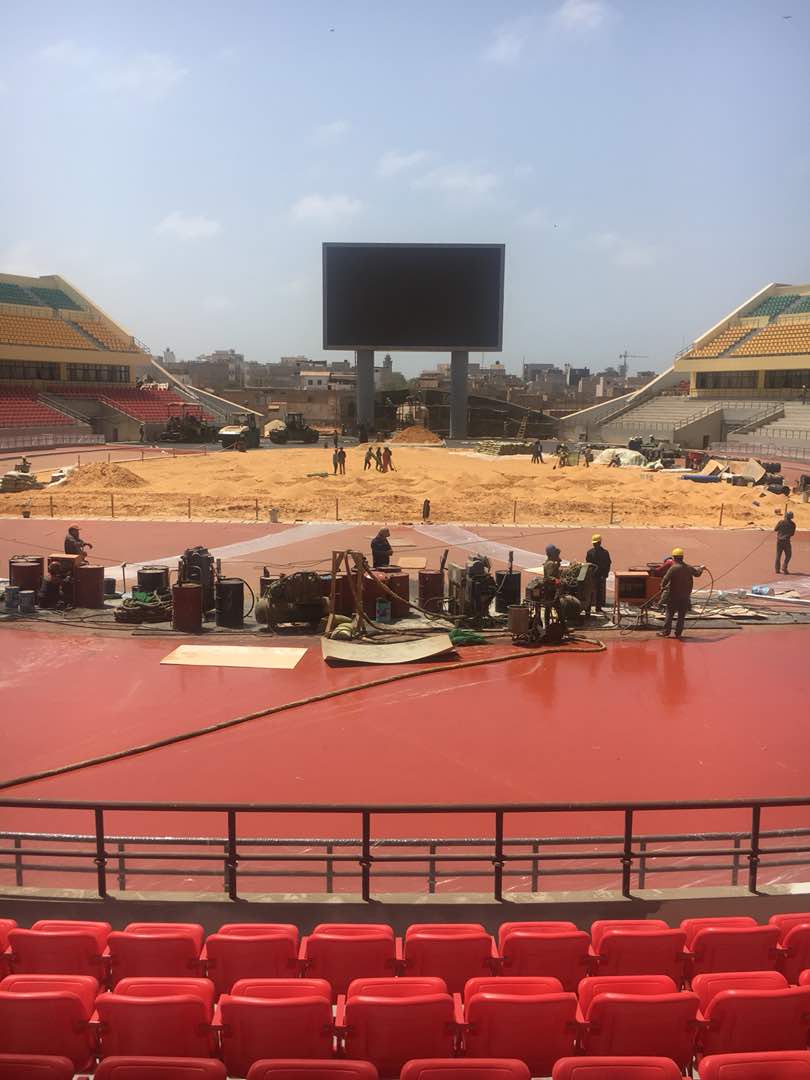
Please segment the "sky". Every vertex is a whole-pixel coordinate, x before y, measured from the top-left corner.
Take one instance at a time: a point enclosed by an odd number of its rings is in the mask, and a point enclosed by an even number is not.
[[[505,242],[504,363],[518,371],[522,360],[603,368],[627,349],[632,370],[662,369],[680,349],[768,282],[810,282],[810,0],[545,0],[533,3],[450,0],[241,1],[232,5],[196,0],[16,4],[3,0],[0,42],[0,101],[4,103],[0,179],[0,271],[63,275],[156,353],[169,346],[183,359],[226,347],[264,363],[292,353],[339,360],[321,349],[321,242]],[[443,357],[400,353],[394,363],[409,376]]]

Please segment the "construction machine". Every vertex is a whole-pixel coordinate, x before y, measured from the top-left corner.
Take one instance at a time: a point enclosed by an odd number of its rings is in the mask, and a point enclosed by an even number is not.
[[[306,424],[302,413],[287,413],[285,426],[276,430],[270,430],[269,437],[272,443],[284,445],[290,442],[298,442],[308,444],[318,443],[319,437],[318,431]]]

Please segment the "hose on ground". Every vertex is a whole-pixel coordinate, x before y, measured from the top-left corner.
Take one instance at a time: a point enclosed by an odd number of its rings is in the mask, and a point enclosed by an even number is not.
[[[573,641],[589,648],[569,648],[562,646],[517,651],[494,657],[487,657],[447,664],[443,663],[395,673],[354,685],[337,688],[318,694],[269,707],[202,727],[191,731],[140,744],[120,750],[30,774],[0,781],[0,790],[4,791],[30,783],[60,776],[186,742],[249,722],[357,692],[432,674],[472,668],[519,659],[531,659],[551,653],[596,653],[606,651],[604,642],[574,638]]]

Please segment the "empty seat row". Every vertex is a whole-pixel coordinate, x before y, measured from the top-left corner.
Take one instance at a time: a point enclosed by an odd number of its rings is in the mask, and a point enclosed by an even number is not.
[[[656,1056],[670,1059],[688,1071],[694,1058],[716,1054],[806,1050],[810,1025],[810,971],[805,986],[791,987],[775,972],[697,976],[694,991],[679,991],[666,976],[595,977],[583,979],[578,996],[564,991],[556,979],[529,978],[469,980],[462,996],[449,994],[442,980],[433,978],[363,979],[353,981],[333,1012],[330,986],[321,979],[241,980],[215,1003],[214,985],[207,979],[125,979],[111,992],[99,993],[97,981],[87,976],[12,975],[0,981],[0,1053],[54,1054],[68,1058],[77,1070],[93,1068],[96,1058],[131,1055],[221,1058],[230,1076],[245,1077],[257,1060],[269,1057],[312,1059],[348,1058],[372,1063],[383,1077],[397,1076],[414,1054],[421,1058],[508,1058],[523,1061],[533,1076],[548,1076],[558,1060],[580,1053],[586,1056]]]
[[[95,347],[69,323],[59,318],[0,314],[0,343],[15,345],[33,345],[63,348],[91,350]]]
[[[687,919],[676,930],[659,920],[599,920],[588,934],[569,922],[514,922],[501,925],[496,943],[480,924],[417,924],[408,928],[403,942],[384,924],[321,924],[301,940],[297,927],[289,924],[226,924],[204,941],[204,930],[199,924],[131,923],[122,931],[113,931],[108,923],[41,919],[29,931],[8,920],[0,920],[0,973],[85,974],[111,986],[129,976],[209,976],[218,993],[226,993],[239,978],[276,978],[297,975],[326,979],[334,997],[345,992],[353,978],[401,975],[440,976],[452,992],[461,992],[469,978],[481,976],[545,976],[558,979],[566,991],[573,992],[586,975],[662,974],[679,985],[704,972],[777,970],[791,983],[797,983],[801,972],[810,967],[810,912],[774,916],[766,927],[747,917]]]
[[[694,347],[686,354],[688,358],[702,358],[719,356],[752,330],[750,325],[742,325],[736,324],[725,328],[708,341]]]

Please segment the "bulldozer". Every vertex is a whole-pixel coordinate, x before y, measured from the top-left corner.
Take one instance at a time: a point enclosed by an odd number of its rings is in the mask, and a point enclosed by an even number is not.
[[[319,433],[315,429],[305,424],[303,413],[288,413],[286,419],[286,426],[277,430],[271,430],[269,434],[270,441],[276,444],[286,444],[290,442],[299,442],[307,444],[313,444],[319,441]]]

